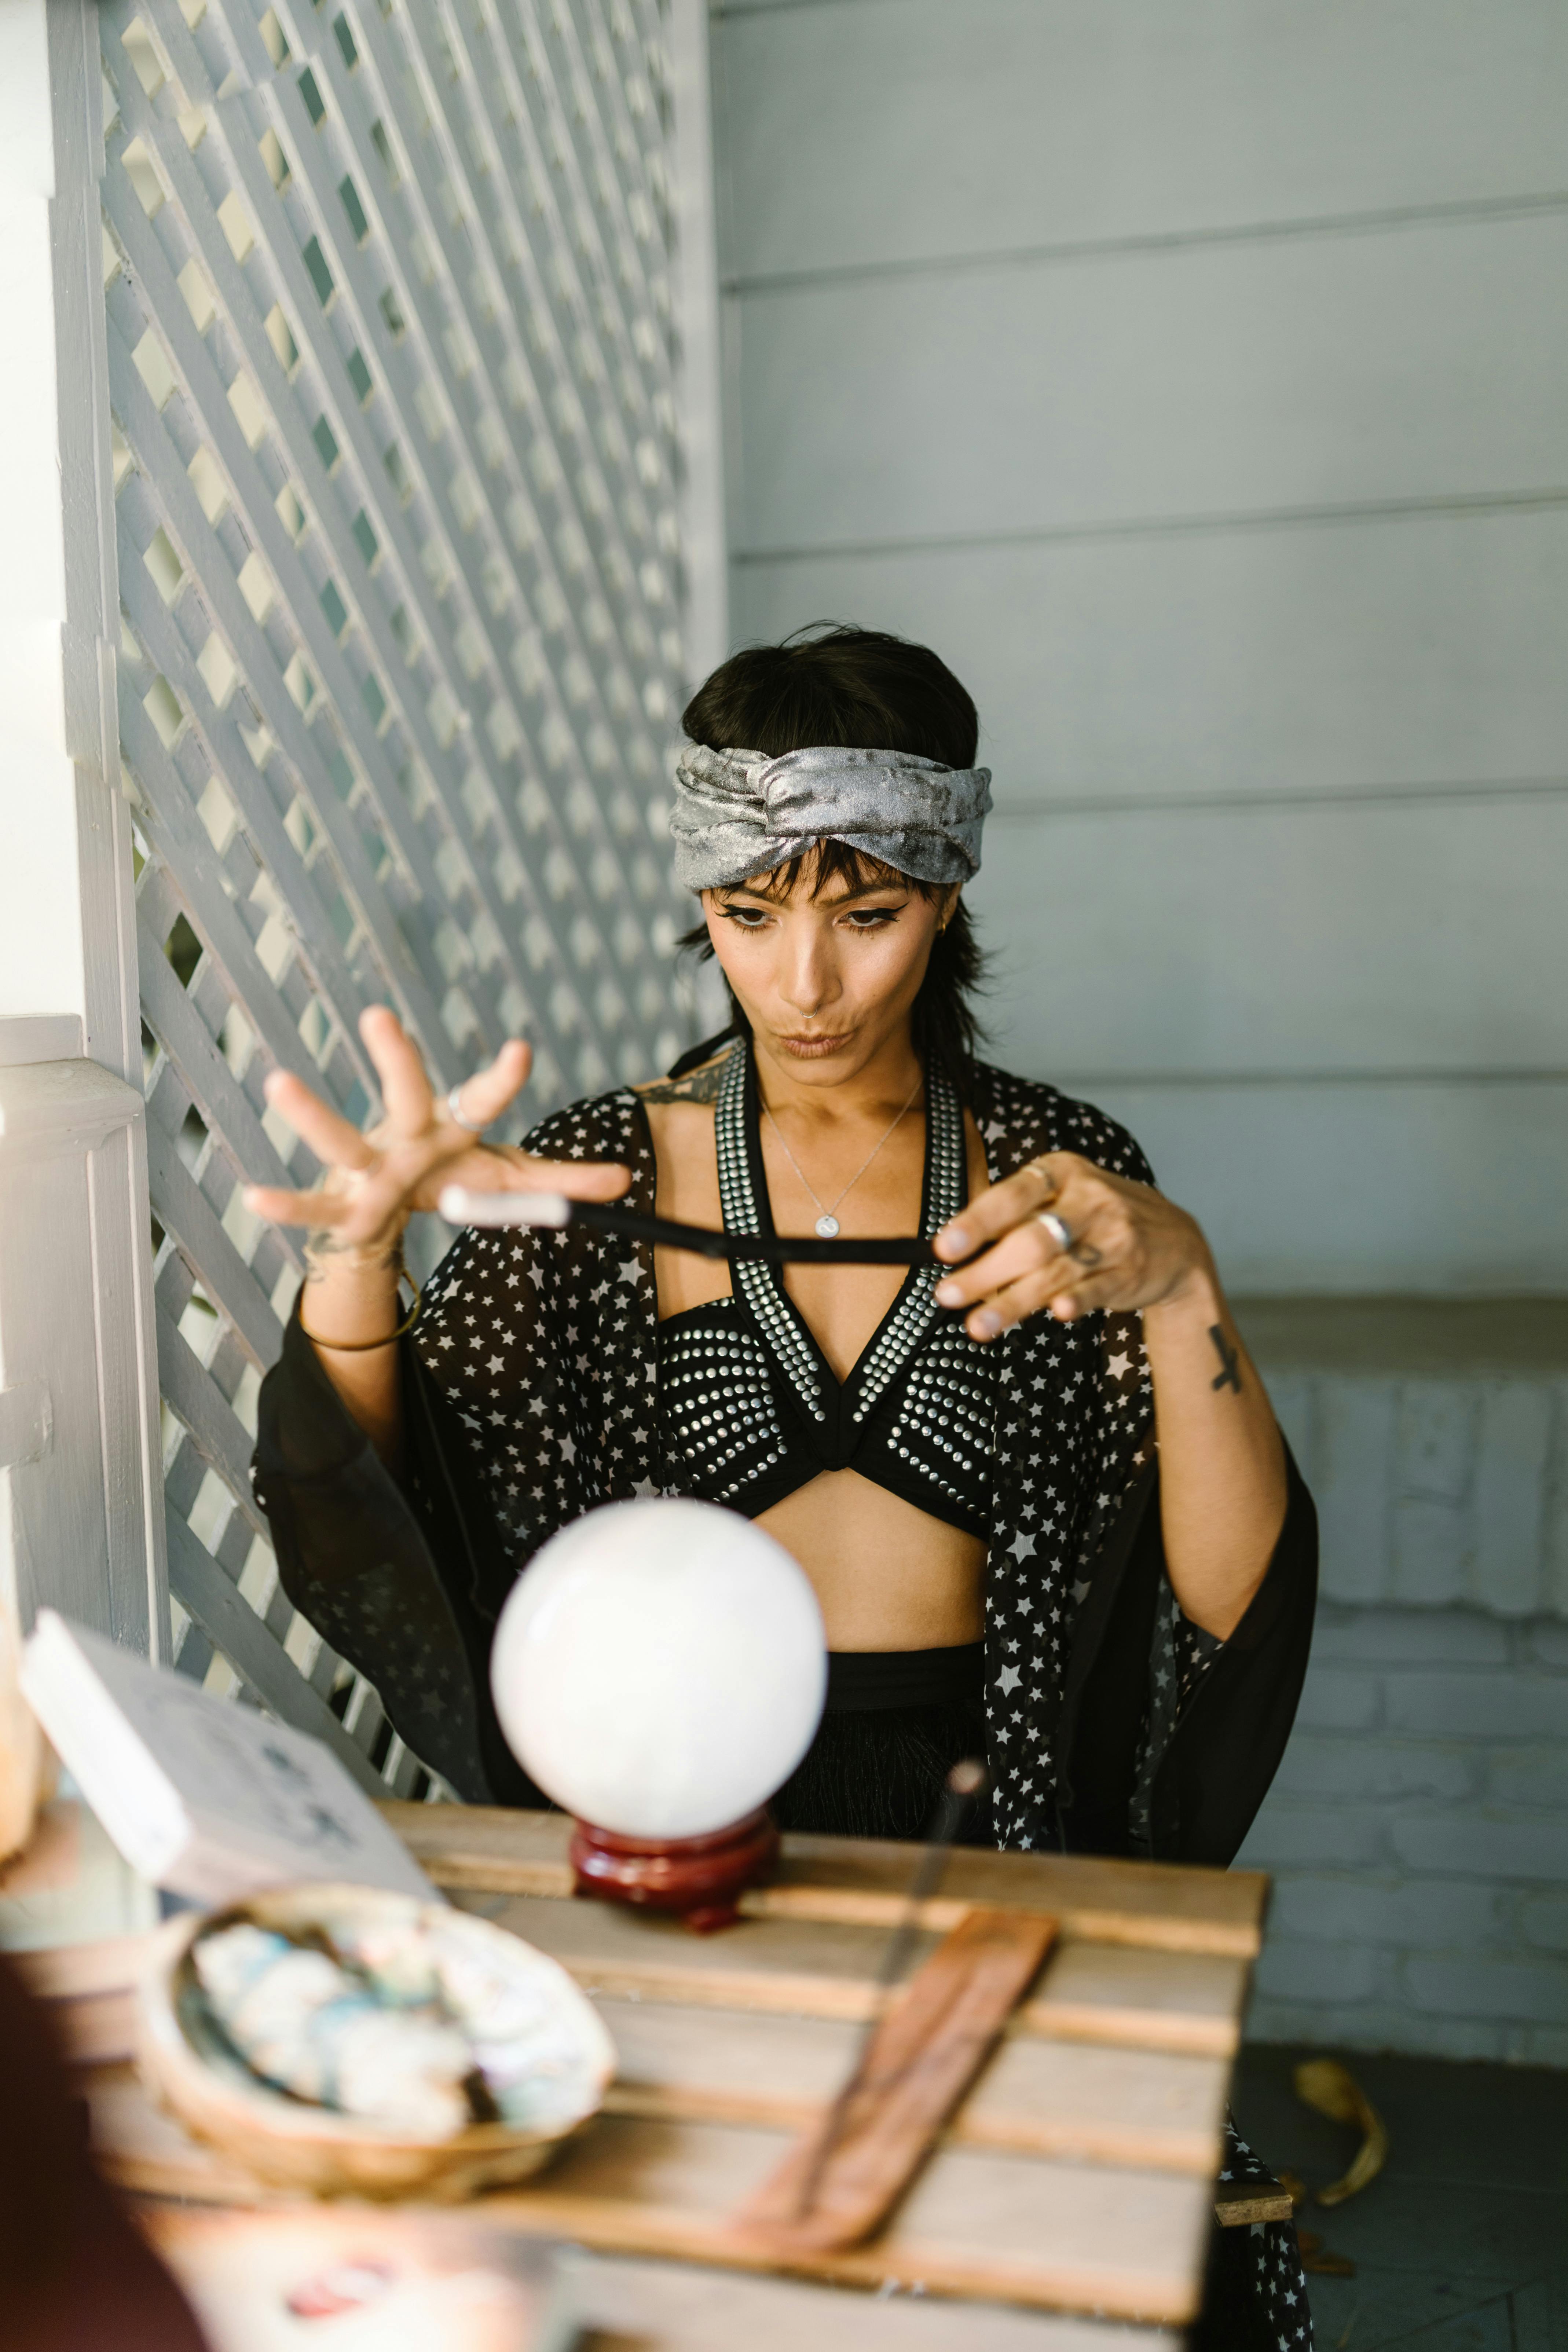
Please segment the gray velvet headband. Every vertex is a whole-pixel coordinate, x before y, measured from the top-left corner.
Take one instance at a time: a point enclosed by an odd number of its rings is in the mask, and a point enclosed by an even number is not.
[[[983,819],[992,805],[988,769],[958,770],[901,752],[826,746],[804,749],[774,758],[747,751],[688,744],[676,769],[676,799],[672,820],[677,879],[692,890],[730,887],[804,854],[819,837],[838,840],[914,878],[932,884],[964,883],[979,869]]]

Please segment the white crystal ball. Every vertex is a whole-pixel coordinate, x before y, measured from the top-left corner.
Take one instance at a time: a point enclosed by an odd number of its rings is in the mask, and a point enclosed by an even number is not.
[[[552,1537],[520,1578],[500,1616],[489,1668],[496,1709],[509,1745],[538,1787],[572,1814],[618,1834],[658,1839],[707,1834],[742,1819],[772,1796],[805,1753],[821,1716],[826,1684],[826,1646],[817,1599],[799,1565],[774,1539],[738,1515],[697,1500],[668,1498],[616,1503],[592,1511]]]

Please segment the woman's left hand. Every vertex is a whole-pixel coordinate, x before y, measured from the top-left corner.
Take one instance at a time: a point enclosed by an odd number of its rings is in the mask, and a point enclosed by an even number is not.
[[[976,1197],[936,1236],[932,1249],[942,1261],[973,1260],[940,1281],[935,1296],[942,1306],[968,1308],[964,1328],[976,1340],[988,1340],[1039,1310],[1068,1322],[1095,1308],[1134,1311],[1175,1299],[1197,1278],[1215,1276],[1208,1246],[1195,1220],[1152,1188],[1109,1172],[1075,1153],[1045,1154]]]

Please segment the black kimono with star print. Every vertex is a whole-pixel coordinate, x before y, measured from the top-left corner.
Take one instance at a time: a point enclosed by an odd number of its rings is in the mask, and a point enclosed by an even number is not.
[[[296,1318],[262,1391],[254,1484],[272,1526],[284,1591],[331,1643],[374,1683],[404,1742],[463,1797],[540,1802],[504,1746],[489,1696],[488,1654],[496,1616],[517,1575],[551,1533],[599,1503],[677,1489],[659,1458],[656,1306],[651,1250],[580,1227],[557,1232],[465,1233],[430,1280],[414,1334],[401,1344],[405,1447],[395,1479],[338,1401]],[[1292,1463],[1288,1516],[1265,1580],[1241,1623],[1223,1644],[1186,1622],[1163,1572],[1151,1384],[1137,1318],[1092,1314],[1070,1328],[1039,1316],[995,1342],[999,1358],[984,1672],[998,1843],[1227,1863],[1244,1837],[1285,1748],[1305,1669],[1317,1583],[1315,1516]],[[1151,1181],[1142,1153],[1114,1121],[1048,1087],[980,1065],[967,1094],[994,1182],[1045,1150],[1068,1150],[1130,1179]],[[618,1162],[632,1171],[628,1207],[652,1213],[656,1176],[650,1129],[637,1095],[626,1089],[561,1110],[528,1139],[540,1155]]]

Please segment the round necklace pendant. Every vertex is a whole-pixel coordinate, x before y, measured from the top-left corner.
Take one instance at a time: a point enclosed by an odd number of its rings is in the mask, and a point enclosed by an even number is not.
[[[816,1234],[825,1239],[831,1239],[837,1237],[840,1231],[839,1221],[830,1213],[825,1213],[816,1219],[815,1228]]]

